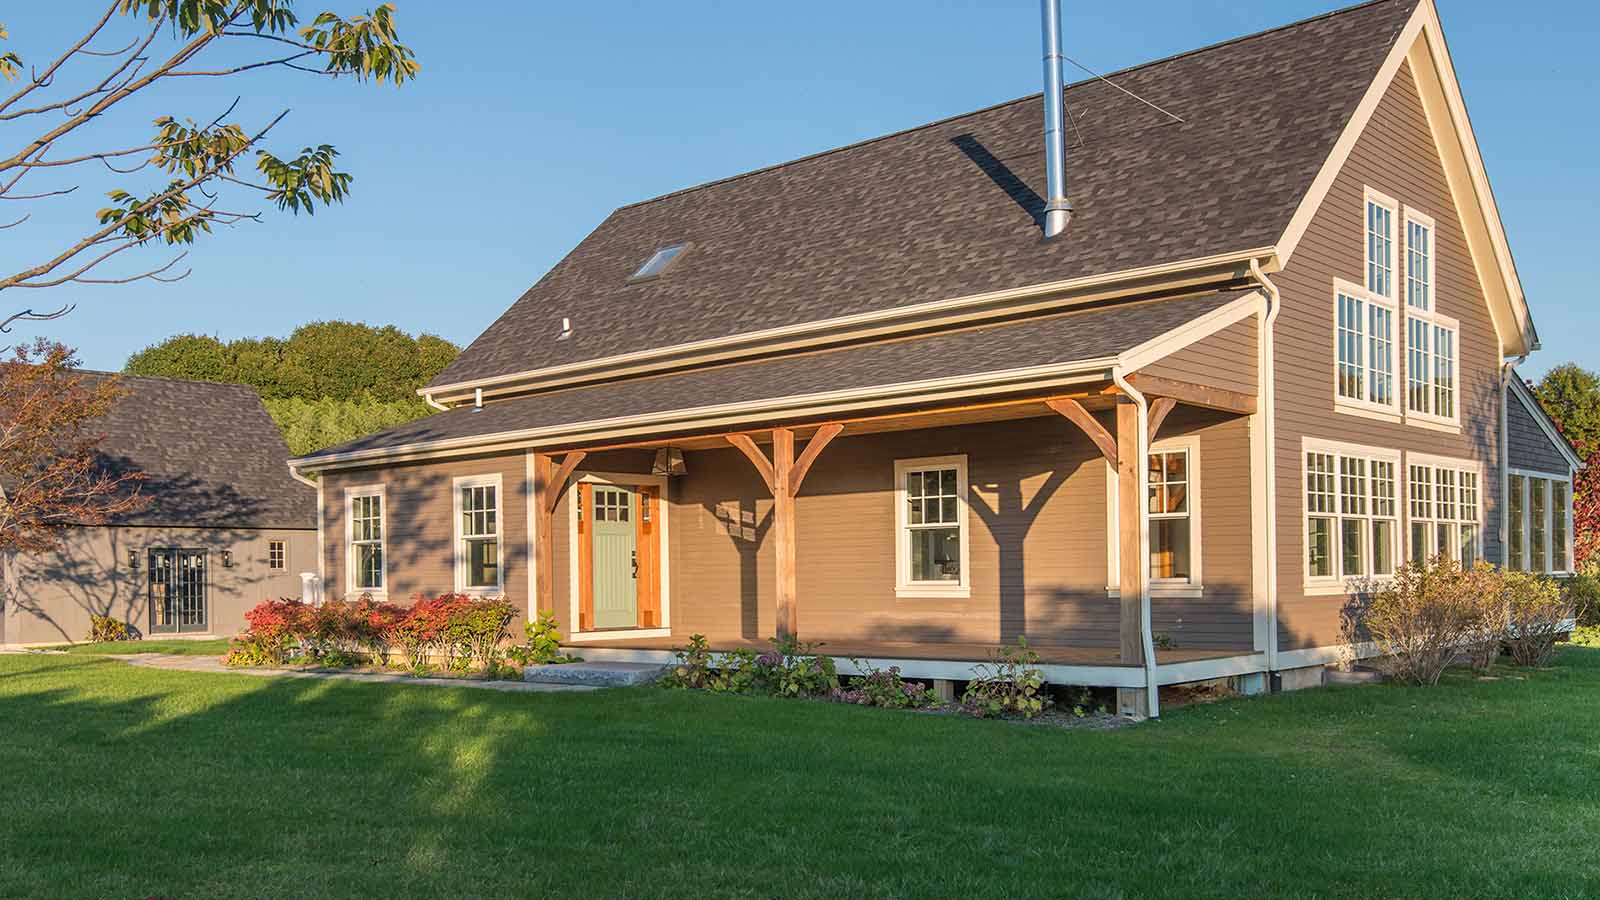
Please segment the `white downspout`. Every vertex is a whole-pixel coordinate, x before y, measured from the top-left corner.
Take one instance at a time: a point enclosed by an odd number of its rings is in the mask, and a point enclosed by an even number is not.
[[[1281,309],[1281,295],[1278,288],[1264,272],[1258,259],[1251,259],[1250,264],[1251,275],[1261,286],[1267,298],[1267,312],[1262,324],[1263,371],[1259,372],[1263,430],[1267,455],[1264,474],[1267,505],[1265,512],[1267,589],[1268,595],[1268,628],[1267,653],[1269,674],[1279,671],[1278,589],[1276,459],[1274,326]]]
[[[439,411],[448,411],[452,408],[447,405],[435,401],[431,393],[423,394],[423,398],[426,404]]]
[[[1140,622],[1148,711],[1151,718],[1158,718],[1160,713],[1158,693],[1157,668],[1153,642],[1148,563],[1149,556],[1148,505],[1140,501],[1137,505],[1139,544],[1139,580]],[[1127,380],[1120,365],[1111,369],[1112,380],[1135,404],[1137,412],[1135,471],[1139,482],[1137,496],[1143,498],[1148,493],[1146,460],[1149,444],[1148,399]],[[1119,518],[1128,512],[1119,503]]]

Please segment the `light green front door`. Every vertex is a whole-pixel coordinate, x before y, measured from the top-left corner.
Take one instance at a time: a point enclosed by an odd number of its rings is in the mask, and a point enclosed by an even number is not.
[[[634,628],[638,623],[636,536],[637,492],[629,488],[596,485],[593,490],[593,539],[592,567],[595,628]]]

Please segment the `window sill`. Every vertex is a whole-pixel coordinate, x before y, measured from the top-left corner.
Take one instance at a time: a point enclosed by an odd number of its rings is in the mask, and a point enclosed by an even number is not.
[[[1403,421],[1401,413],[1394,409],[1362,404],[1336,397],[1333,410],[1337,413],[1398,424]]]
[[[935,585],[924,585],[910,584],[896,586],[895,595],[897,599],[971,599],[971,586],[942,587]]]
[[[354,598],[359,598],[364,595],[370,595],[373,600],[379,602],[386,602],[388,598],[388,593],[386,589],[356,588],[348,588],[348,594]]]
[[[1369,580],[1353,578],[1335,581],[1305,581],[1302,584],[1304,596],[1346,596],[1354,592],[1360,586],[1370,585],[1380,588],[1392,582],[1394,576],[1386,576]]]

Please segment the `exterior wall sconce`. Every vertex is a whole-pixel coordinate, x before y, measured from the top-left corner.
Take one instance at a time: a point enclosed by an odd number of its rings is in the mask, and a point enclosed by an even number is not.
[[[137,571],[139,567],[139,551],[136,549],[129,549],[127,555],[127,565],[130,570]]]
[[[233,568],[233,555],[231,550],[221,550],[221,560],[224,568]]]
[[[686,463],[682,450],[674,447],[658,449],[652,467],[652,475],[681,476],[686,474]]]

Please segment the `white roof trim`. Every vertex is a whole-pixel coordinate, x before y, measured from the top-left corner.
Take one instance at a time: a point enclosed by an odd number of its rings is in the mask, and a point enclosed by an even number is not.
[[[1317,211],[1321,208],[1336,179],[1403,64],[1410,60],[1457,208],[1500,341],[1503,355],[1517,357],[1539,347],[1525,296],[1450,57],[1434,0],[1422,0],[1405,26],[1277,244],[1277,253],[1282,265],[1287,266]]]

